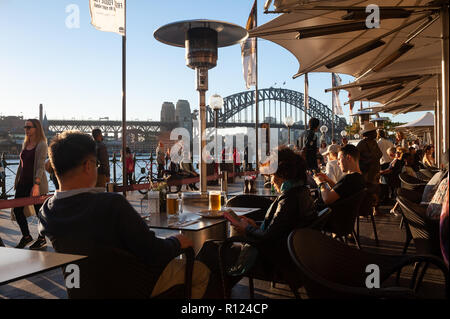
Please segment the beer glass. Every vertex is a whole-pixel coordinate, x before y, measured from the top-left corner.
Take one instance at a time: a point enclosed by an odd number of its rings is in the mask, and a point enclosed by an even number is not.
[[[212,210],[217,210],[217,211],[221,210],[221,192],[219,191],[209,191],[209,209]]]
[[[169,218],[173,218],[178,217],[179,205],[178,199],[178,195],[176,194],[167,194],[166,207],[167,217]]]

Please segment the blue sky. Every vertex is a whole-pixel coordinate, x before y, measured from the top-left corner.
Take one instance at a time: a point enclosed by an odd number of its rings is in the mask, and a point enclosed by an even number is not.
[[[38,117],[38,106],[41,102],[49,119],[96,119],[107,116],[111,119],[121,120],[121,37],[113,33],[97,31],[90,23],[89,0],[0,0],[0,29],[2,33],[2,43],[0,51],[0,115],[21,115],[28,117]],[[185,66],[184,49],[165,45],[154,39],[153,33],[158,27],[175,21],[200,18],[226,21],[245,26],[253,0],[177,0],[167,1],[129,0],[127,4],[127,119],[159,120],[162,102],[169,101],[175,103],[179,99],[189,100],[192,109],[198,108],[198,95],[194,83],[194,71]],[[294,56],[280,46],[259,38],[259,88],[265,88],[286,82],[283,88],[304,92],[304,77],[293,80],[292,76],[298,69],[298,63]],[[246,90],[242,74],[240,45],[219,49],[218,65],[209,72],[209,90],[206,98],[215,93],[225,96]],[[324,93],[324,89],[331,86],[331,75],[323,73],[314,73],[309,76],[310,95],[325,104],[331,105],[331,93]],[[66,6],[76,4],[80,10],[80,28],[70,29],[66,27]],[[272,14],[262,14],[264,1],[260,0],[258,4],[258,25],[277,17]],[[395,116],[394,121],[406,122],[419,118],[422,113]],[[347,92],[340,92],[341,103],[347,102]],[[350,76],[341,76],[344,84],[352,80]],[[348,120],[348,106],[343,107]]]

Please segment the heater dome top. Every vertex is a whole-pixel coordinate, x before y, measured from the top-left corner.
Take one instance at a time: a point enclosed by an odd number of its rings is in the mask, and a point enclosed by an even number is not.
[[[248,35],[247,30],[237,25],[231,23],[219,21],[200,19],[196,20],[187,20],[171,23],[158,28],[154,33],[154,37],[159,41],[166,44],[178,47],[185,47],[186,34],[189,29],[198,28],[209,28],[214,30],[218,33],[217,46],[220,47],[225,47],[239,43],[247,39]]]

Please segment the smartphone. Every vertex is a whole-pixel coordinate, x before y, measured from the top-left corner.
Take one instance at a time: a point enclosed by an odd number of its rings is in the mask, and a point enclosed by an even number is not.
[[[239,223],[240,219],[240,217],[232,210],[228,210],[223,213],[224,218],[225,218],[232,223],[232,224]]]

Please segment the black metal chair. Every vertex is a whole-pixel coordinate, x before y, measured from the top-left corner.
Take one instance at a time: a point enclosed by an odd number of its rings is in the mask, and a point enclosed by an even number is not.
[[[254,299],[254,279],[272,282],[272,287],[275,288],[275,283],[286,284],[290,287],[291,291],[297,299],[301,299],[298,290],[302,285],[302,280],[299,278],[291,278],[285,275],[280,268],[275,267],[272,272],[266,272],[259,269],[251,269],[240,275],[248,278],[249,282],[249,294],[251,299]],[[251,245],[255,247],[259,246],[255,242],[247,238],[239,236],[234,236],[220,243],[219,254],[221,272],[225,298],[230,298],[231,287],[228,287],[225,278],[233,272],[233,265],[228,265],[224,262],[226,253],[234,243],[238,243]],[[309,227],[320,230],[327,221],[332,212],[330,208],[326,208],[319,212],[318,212],[316,218]]]
[[[351,235],[354,239],[358,248],[360,248],[359,238],[355,232],[355,221],[359,213],[361,205],[367,194],[367,190],[364,189],[347,198],[340,199],[328,206],[332,211],[322,231],[335,234],[337,238],[347,241],[347,236]]]
[[[5,246],[3,242],[1,236],[0,238],[0,247],[5,247]]]
[[[430,219],[430,218],[426,216],[426,206],[425,206],[412,202],[405,198],[398,196],[397,201],[401,209],[404,218],[406,230],[406,239],[403,254],[406,254],[410,241],[413,240],[415,245],[417,254],[422,254],[433,255],[441,259],[442,259],[442,254],[440,246],[440,237],[439,220]],[[429,265],[426,261],[421,271],[420,277],[422,278]],[[414,269],[414,274],[418,273],[423,263],[417,263]]]
[[[414,177],[406,173],[400,173],[399,177],[401,184],[401,188],[413,191],[420,193],[423,193],[425,187],[427,183],[424,181],[420,179]]]
[[[430,179],[440,170],[436,168],[432,168],[426,167],[428,168],[421,169],[419,170],[420,174],[421,174],[427,178]]]
[[[415,276],[411,279],[409,288],[396,286],[392,287],[381,287],[386,280],[397,272],[401,272],[404,267],[419,262],[424,262],[436,265],[442,272],[445,279],[445,291],[448,292],[448,270],[442,261],[432,256],[383,255],[355,249],[345,244],[332,239],[318,231],[307,229],[295,229],[288,238],[288,246],[290,254],[304,278],[304,288],[310,298],[381,298],[385,299],[396,298],[417,298],[417,293],[424,276]],[[367,272],[367,265],[378,265],[380,288],[367,288],[367,280],[371,272]]]
[[[430,254],[441,257],[439,234],[439,220],[435,220],[431,219],[426,216],[426,206],[415,203],[399,195],[397,198],[404,220],[405,225],[411,237],[406,241],[404,251],[406,254],[410,239],[414,240],[416,250],[418,254]]]
[[[77,263],[80,270],[80,284],[79,288],[67,288],[68,296],[71,299],[146,299],[150,298],[154,284],[152,270],[134,256],[124,250],[107,247],[97,247],[87,252],[88,258]],[[185,283],[182,285],[176,285],[154,298],[168,299],[175,298],[191,298],[193,264],[195,255],[192,247],[181,251],[186,257],[186,262]],[[65,279],[67,276],[63,269]]]
[[[379,245],[379,241],[377,232],[375,219],[373,211],[373,203],[372,196],[374,196],[368,193],[370,192],[366,192],[365,196],[362,201],[357,215],[356,222],[356,235],[359,243],[360,237],[360,217],[363,217],[370,218],[372,225],[374,236],[375,241],[377,246]]]

